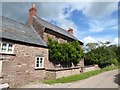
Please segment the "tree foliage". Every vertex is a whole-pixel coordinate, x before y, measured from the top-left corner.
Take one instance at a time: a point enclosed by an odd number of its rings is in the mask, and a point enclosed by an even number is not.
[[[88,47],[90,50],[89,51],[97,48],[98,43],[89,43],[85,46],[89,46]]]
[[[103,43],[101,42],[97,44],[92,43],[94,44],[90,44],[92,45],[96,48],[92,48],[91,51],[87,52],[85,55],[85,64],[88,65],[93,64],[97,64],[101,67],[107,66],[108,65],[115,64],[115,66],[118,62],[118,60],[117,56],[118,50],[117,46],[111,47],[107,45],[111,43],[109,42],[107,42]],[[99,46],[94,46],[97,45]]]
[[[70,43],[59,43],[56,41],[52,41],[52,40],[50,37],[48,41],[49,51],[49,55],[50,61],[54,61],[59,63],[62,62],[69,62],[78,63],[83,56],[83,51],[81,47],[80,46],[79,42],[78,41],[74,41]]]
[[[120,64],[120,46],[114,45],[109,46],[110,49],[114,52],[115,52],[116,56],[116,58],[119,64]]]

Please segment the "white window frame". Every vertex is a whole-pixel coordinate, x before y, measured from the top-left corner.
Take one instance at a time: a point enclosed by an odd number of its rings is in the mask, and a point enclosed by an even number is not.
[[[35,59],[35,69],[39,69],[44,68],[44,57],[37,56]],[[37,66],[37,58],[39,58],[39,66],[37,68],[36,64]],[[42,58],[42,66],[40,66],[40,58]]]
[[[12,43],[4,42],[0,42],[1,47],[0,48],[0,53],[13,54],[14,54],[14,44]],[[7,44],[6,47],[6,51],[2,51],[3,43]],[[8,47],[10,43],[12,46],[12,51],[8,52]]]
[[[4,61],[0,60],[0,77],[2,77],[2,62]]]

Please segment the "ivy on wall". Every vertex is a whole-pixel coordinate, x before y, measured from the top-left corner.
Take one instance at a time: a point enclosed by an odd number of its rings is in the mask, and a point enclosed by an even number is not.
[[[67,64],[71,63],[76,64],[81,60],[82,57],[83,59],[83,50],[80,46],[80,43],[78,41],[74,41],[69,43],[58,43],[57,41],[53,41],[50,37],[48,40],[49,52],[49,57],[50,61],[59,62],[57,63],[65,62]]]

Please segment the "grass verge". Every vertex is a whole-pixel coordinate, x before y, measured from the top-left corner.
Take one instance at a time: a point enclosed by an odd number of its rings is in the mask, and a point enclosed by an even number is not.
[[[85,79],[90,77],[101,73],[107,71],[113,70],[119,68],[117,66],[114,66],[110,67],[106,67],[102,69],[98,70],[94,70],[94,71],[87,72],[80,74],[69,76],[57,79],[51,80],[44,80],[43,83],[48,84],[62,83],[75,82],[76,81]]]

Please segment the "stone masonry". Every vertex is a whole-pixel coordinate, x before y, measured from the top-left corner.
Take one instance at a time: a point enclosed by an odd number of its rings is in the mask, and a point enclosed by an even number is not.
[[[49,68],[50,66],[50,62],[48,60],[48,50],[47,48],[43,48],[39,47],[31,46],[19,44],[15,44],[14,49],[14,54],[12,55],[2,55],[3,59],[3,61],[2,66],[3,64],[2,71],[2,83],[7,83],[11,86],[9,87],[16,87],[16,86],[25,84],[31,82],[31,81],[40,80],[44,79],[45,75],[45,70],[44,68],[40,70],[35,70],[35,57],[38,55],[44,56],[45,60],[44,65],[45,68]]]

